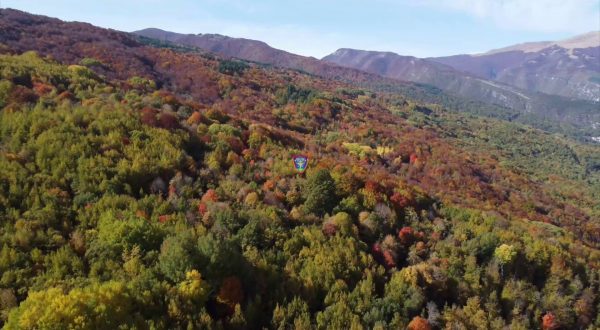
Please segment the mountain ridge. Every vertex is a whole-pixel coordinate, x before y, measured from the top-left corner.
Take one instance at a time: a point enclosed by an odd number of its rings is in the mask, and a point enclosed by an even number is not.
[[[486,52],[478,54],[473,54],[474,56],[489,55],[497,53],[513,51],[536,52],[556,45],[557,46],[570,50],[578,48],[587,48],[600,47],[600,31],[592,31],[561,40],[552,41],[526,42],[490,50]]]
[[[494,50],[485,53],[472,55],[460,55],[432,58],[430,60],[447,65],[459,70],[473,74],[485,79],[492,80],[530,91],[536,91],[568,97],[600,102],[600,32],[595,31],[563,40],[520,44]]]
[[[432,85],[445,91],[481,101],[497,102],[523,114],[537,114],[541,116],[554,116],[555,120],[565,119],[568,121],[582,123],[589,128],[595,130],[594,124],[600,121],[600,111],[598,111],[598,103],[594,102],[580,101],[523,89],[494,80],[488,80],[474,73],[467,72],[468,68],[454,67],[450,64],[432,59],[421,59],[410,56],[404,56],[389,52],[366,51],[351,49],[341,49],[327,56],[323,60],[377,74],[390,78],[412,81]],[[574,111],[572,115],[564,112],[566,108]]]
[[[343,68],[354,69],[389,79],[426,84],[440,89],[448,94],[494,106],[512,109],[507,111],[501,109],[491,110],[494,116],[509,118],[534,114],[555,122],[566,121],[571,125],[593,131],[597,129],[591,125],[600,121],[600,115],[594,112],[595,105],[536,93],[527,96],[530,93],[511,86],[496,83],[483,82],[481,77],[456,69],[449,65],[426,59],[402,56],[387,51],[384,56],[401,58],[402,62],[396,62],[394,69],[401,73],[397,75],[386,74],[383,70],[335,63],[330,56],[320,60],[289,53],[285,51],[276,49],[263,42],[252,40],[226,37],[212,40],[209,34],[181,34],[153,28],[132,32],[138,35],[190,46],[194,46],[226,56],[300,70],[330,78],[342,78],[347,80],[376,81],[376,78],[364,76],[357,72],[344,70]],[[592,136],[600,135],[600,132],[591,132]],[[534,125],[541,120],[531,120]],[[574,115],[566,114],[575,111]],[[412,61],[415,65],[408,65]]]

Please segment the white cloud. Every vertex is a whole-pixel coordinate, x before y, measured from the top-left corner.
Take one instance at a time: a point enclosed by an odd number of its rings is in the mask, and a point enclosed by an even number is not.
[[[543,32],[569,32],[578,33],[583,31],[600,30],[600,2],[596,0],[409,0],[414,4],[430,6],[436,8],[444,8],[466,13],[482,20],[490,20],[500,27],[506,29],[523,30]]]

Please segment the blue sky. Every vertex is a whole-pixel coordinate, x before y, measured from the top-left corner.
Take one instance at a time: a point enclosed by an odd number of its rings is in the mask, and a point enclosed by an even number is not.
[[[391,51],[404,55],[412,55],[422,57],[481,52],[527,41],[556,40],[594,30],[600,30],[600,1],[596,0],[347,0],[311,0],[295,1],[273,0],[119,0],[87,1],[77,0],[0,0],[2,8],[8,7],[68,20],[85,21],[99,26],[129,31],[152,27],[183,33],[216,33],[265,41],[274,47],[300,54],[319,58],[343,47],[361,49]]]

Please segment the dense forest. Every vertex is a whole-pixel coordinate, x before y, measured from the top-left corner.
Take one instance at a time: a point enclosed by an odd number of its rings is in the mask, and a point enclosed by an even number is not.
[[[600,329],[600,147],[513,123],[449,111],[442,105],[420,103],[403,94],[367,90],[348,83],[160,44],[145,45],[124,33],[3,10],[0,67],[0,325],[7,329],[576,329]],[[302,152],[310,158],[306,173],[296,173],[291,156]],[[15,28],[21,23],[32,27],[26,35]]]

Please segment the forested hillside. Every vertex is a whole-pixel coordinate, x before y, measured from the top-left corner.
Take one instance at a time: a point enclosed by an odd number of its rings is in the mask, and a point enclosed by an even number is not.
[[[11,29],[0,49],[0,226],[0,324],[7,329],[313,329],[595,329],[600,327],[600,148],[511,123],[449,112],[440,105],[418,103],[403,95],[372,91],[299,72],[225,59],[187,49],[143,45],[126,34],[79,23],[62,23],[79,34],[42,39]],[[310,159],[306,173],[296,173],[291,158],[301,152]],[[14,18],[35,27],[48,19],[19,13]]]
[[[593,49],[587,50],[577,49],[581,59],[576,61],[568,56],[553,56],[551,61],[543,61],[544,67],[535,66],[527,68],[528,79],[524,79],[522,75],[504,74],[504,79],[488,76],[489,73],[502,70],[489,67],[497,56],[461,56],[435,59],[423,59],[386,52],[372,52],[348,49],[341,49],[319,60],[278,50],[260,41],[209,34],[182,34],[152,28],[133,32],[140,37],[140,42],[156,44],[160,43],[188,47],[195,47],[227,57],[231,57],[288,68],[297,69],[324,77],[356,82],[375,90],[392,90],[422,101],[442,104],[450,110],[471,113],[523,123],[548,131],[565,133],[583,140],[591,141],[590,137],[600,135],[599,93],[598,86],[593,80],[598,61]],[[523,86],[523,81],[536,81],[535,85],[546,85],[546,89]],[[521,62],[534,61],[537,57],[525,55]],[[471,70],[479,64],[487,74]],[[554,69],[561,67],[561,77],[555,77]],[[583,101],[558,96],[581,96]],[[537,91],[542,91],[558,95],[548,95]],[[569,62],[568,69],[563,68]],[[448,61],[448,65],[441,64]]]
[[[340,49],[322,59],[323,61],[361,70],[390,78],[419,82],[439,89],[449,95],[458,95],[468,100],[476,100],[486,105],[487,111],[467,109],[461,111],[478,113],[497,118],[503,118],[527,124],[545,130],[570,134],[581,137],[599,135],[598,124],[600,120],[600,103],[596,99],[600,97],[600,86],[593,82],[585,82],[586,78],[580,80],[577,73],[572,70],[563,70],[561,79],[536,66],[527,68],[528,75],[549,85],[553,80],[570,81],[563,76],[572,77],[570,84],[579,86],[570,86],[569,89],[578,88],[581,93],[589,96],[579,100],[565,97],[537,92],[535,88],[528,89],[521,84],[509,83],[511,79],[497,80],[470,74],[468,70],[462,71],[431,59],[421,59],[410,56],[401,56],[395,53],[346,49]],[[564,58],[546,62],[544,68],[551,72],[562,65]],[[555,90],[567,90],[567,86],[555,87]],[[597,58],[591,57],[586,62],[597,62]],[[580,67],[580,64],[573,64],[569,67]],[[495,109],[493,105],[498,106],[503,110]],[[531,59],[523,62],[536,62]],[[534,80],[521,78],[526,81]],[[567,53],[566,58],[570,59]]]

